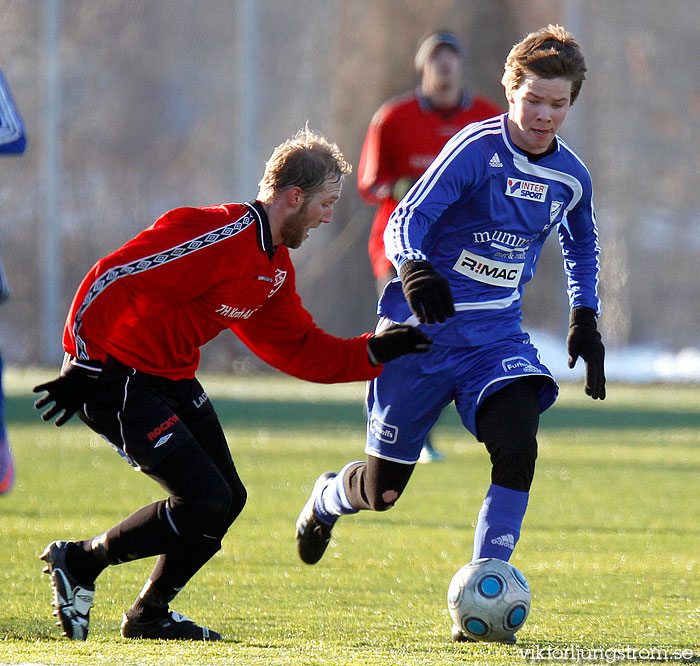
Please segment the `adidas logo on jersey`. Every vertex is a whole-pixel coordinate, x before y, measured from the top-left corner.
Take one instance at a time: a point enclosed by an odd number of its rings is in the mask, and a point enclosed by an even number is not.
[[[503,164],[500,159],[497,153],[498,152],[494,153],[489,163],[489,166],[496,168],[501,167],[503,167]]]
[[[491,540],[492,544],[505,547],[511,549],[509,550],[514,550],[515,546],[515,540],[513,534],[506,534],[495,538]]]

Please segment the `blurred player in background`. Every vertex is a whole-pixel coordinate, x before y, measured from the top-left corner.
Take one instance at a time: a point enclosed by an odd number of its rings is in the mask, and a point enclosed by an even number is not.
[[[386,257],[383,236],[389,217],[398,203],[418,178],[433,161],[449,138],[468,124],[498,115],[502,109],[487,99],[473,94],[464,88],[465,48],[457,35],[448,31],[439,31],[431,34],[422,42],[415,56],[415,69],[422,79],[417,89],[392,99],[382,105],[375,114],[365,136],[358,171],[358,192],[366,202],[377,205],[368,245],[369,254],[376,281],[378,296],[396,273],[394,267]],[[436,451],[427,436],[419,461],[428,462],[441,459],[442,455]]]
[[[201,567],[220,549],[222,538],[245,505],[246,491],[238,475],[216,412],[195,375],[200,356],[199,347],[228,328],[258,356],[281,371],[309,381],[328,383],[373,379],[382,371],[382,364],[406,353],[427,351],[431,340],[416,328],[406,325],[349,339],[334,337],[317,327],[298,296],[288,248],[298,248],[315,227],[328,223],[350,167],[336,146],[307,128],[276,148],[267,163],[256,201],[172,210],[112,254],[97,262],[81,283],[70,308],[62,343],[66,354],[60,378],[34,388],[49,394],[36,401],[37,409],[54,403],[41,417],[62,426],[77,410],[82,421],[109,441],[129,463],[162,486],[169,498],[145,506],[99,536],[74,542],[54,541],[43,552],[55,594],[55,611],[69,639],[86,639],[97,576],[108,566],[157,555],[158,560],[141,593],[122,619],[121,634],[128,638],[218,640],[222,636],[168,609],[171,601]]]
[[[0,154],[23,154],[26,148],[26,139],[22,120],[10,93],[9,88],[0,70]],[[2,388],[2,378],[3,364],[2,359],[0,355],[0,495],[8,493],[14,482],[14,463],[5,426],[4,413],[4,396]],[[0,305],[10,297],[10,288],[0,262]]]
[[[377,331],[393,322],[416,322],[435,342],[429,354],[395,360],[371,383],[368,399],[367,460],[348,463],[338,474],[321,474],[297,522],[297,545],[301,559],[311,565],[321,559],[338,516],[365,510],[383,511],[391,508],[402,493],[417,462],[423,440],[445,407],[454,401],[465,427],[487,447],[492,463],[491,483],[480,511],[475,530],[473,558],[492,557],[508,561],[518,541],[534,475],[539,415],[555,401],[559,388],[521,327],[523,286],[533,277],[541,247],[551,230],[557,227],[563,253],[571,312],[567,346],[571,368],[580,356],[585,361],[585,392],[594,399],[605,398],[604,349],[596,322],[601,306],[597,295],[599,250],[590,175],[578,156],[556,134],[580,91],[586,69],[580,46],[562,26],[549,26],[529,35],[513,47],[506,61],[503,81],[509,106],[508,113],[468,126],[456,134],[395,209],[384,236],[388,255],[401,276],[388,284],[379,302],[380,322]],[[452,633],[454,641],[467,639],[458,629]]]

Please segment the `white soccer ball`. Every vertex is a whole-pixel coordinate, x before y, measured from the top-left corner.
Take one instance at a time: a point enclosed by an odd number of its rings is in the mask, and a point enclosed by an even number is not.
[[[447,598],[449,611],[454,623],[468,636],[477,641],[503,641],[508,639],[524,625],[530,609],[531,595],[528,582],[519,570],[507,562],[493,558],[481,558],[467,564],[457,571],[450,583]]]

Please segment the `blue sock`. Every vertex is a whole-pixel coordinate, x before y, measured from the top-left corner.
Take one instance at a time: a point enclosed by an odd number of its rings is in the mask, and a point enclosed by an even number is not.
[[[511,556],[520,536],[520,529],[528,503],[529,493],[510,489],[492,484],[487,493],[478,516],[474,539],[473,559],[484,558],[495,558],[508,561]]]
[[[314,512],[321,521],[329,525],[333,525],[340,515],[347,515],[359,512],[349,502],[346,495],[344,485],[344,475],[349,468],[354,467],[363,461],[354,461],[345,465],[340,471],[325,487],[317,499],[314,506]]]

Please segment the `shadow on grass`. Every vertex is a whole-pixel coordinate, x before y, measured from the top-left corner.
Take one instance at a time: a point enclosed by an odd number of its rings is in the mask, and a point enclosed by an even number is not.
[[[263,427],[273,429],[285,429],[290,427],[343,428],[353,427],[364,429],[365,423],[363,404],[359,402],[335,402],[329,403],[254,399],[246,400],[223,398],[212,398],[223,425],[229,427]],[[540,428],[544,430],[560,428],[617,429],[700,428],[700,412],[675,411],[656,409],[629,409],[609,408],[601,404],[593,404],[589,407],[569,407],[556,405],[542,415]],[[31,395],[6,397],[6,416],[8,424],[41,424],[40,414],[33,407],[35,396]],[[439,423],[440,427],[463,429],[455,408],[449,407],[443,414]]]

